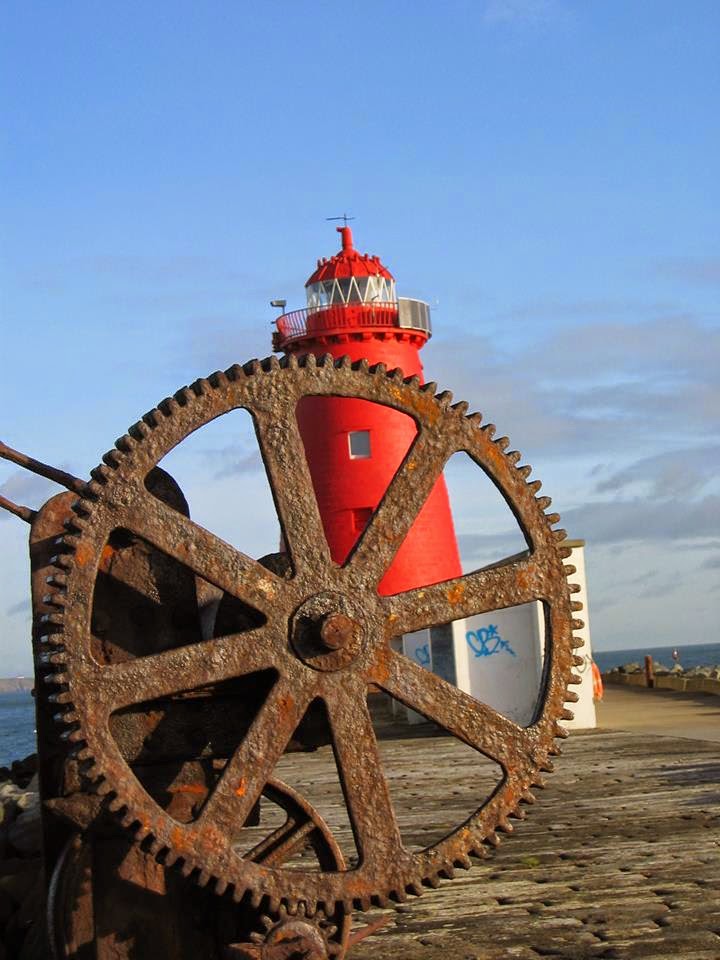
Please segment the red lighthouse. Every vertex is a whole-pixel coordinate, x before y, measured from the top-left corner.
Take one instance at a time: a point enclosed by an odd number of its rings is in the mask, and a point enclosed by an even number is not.
[[[424,377],[419,352],[431,335],[428,305],[421,301],[397,297],[394,278],[378,258],[355,251],[350,227],[337,227],[342,239],[342,249],[330,259],[321,259],[306,284],[307,308],[279,316],[272,347],[287,353],[323,354],[385,364],[388,369],[401,368],[406,376]],[[298,410],[299,425],[331,555],[335,561],[342,564],[358,538],[415,438],[416,428],[411,418],[400,412],[365,400],[333,397],[305,397]],[[381,594],[392,594],[459,576],[462,572],[445,481],[440,477],[380,584]]]

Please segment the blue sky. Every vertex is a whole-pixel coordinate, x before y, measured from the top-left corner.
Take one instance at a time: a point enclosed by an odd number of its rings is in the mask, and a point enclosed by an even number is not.
[[[317,256],[333,253],[337,240],[325,217],[350,212],[359,248],[381,255],[397,277],[400,293],[431,301],[436,335],[424,354],[426,373],[487,414],[534,465],[574,537],[586,537],[593,637],[598,649],[717,640],[720,545],[719,335],[718,134],[720,7],[714,2],[511,0],[360,3],[8,3],[0,14],[0,314],[3,360],[0,388],[0,439],[84,476],[127,425],[164,396],[201,374],[268,352],[272,296],[302,306],[303,284]],[[0,629],[6,673],[28,671],[26,529],[9,516],[0,520]],[[200,515],[212,514],[228,490],[232,442],[245,451],[246,437],[228,433],[184,464]],[[1,464],[0,492],[35,506],[53,491]],[[481,551],[492,534],[473,527],[461,530],[467,549]],[[237,537],[250,553],[262,536],[249,516]],[[257,470],[236,476],[252,490],[263,481]]]

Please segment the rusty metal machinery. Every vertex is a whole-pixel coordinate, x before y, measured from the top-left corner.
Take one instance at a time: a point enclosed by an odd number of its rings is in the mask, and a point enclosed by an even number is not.
[[[51,499],[39,512],[2,503],[30,522],[41,785],[45,814],[45,859],[49,883],[49,937],[57,960],[198,956],[268,960],[324,960],[345,955],[351,945],[350,914],[420,894],[485,852],[533,800],[531,789],[549,769],[573,693],[578,603],[571,600],[564,532],[514,451],[462,403],[394,370],[311,356],[238,365],[180,390],[130,428],[86,483],[0,447],[0,454],[63,483],[72,490]],[[353,551],[342,567],[330,558],[295,416],[296,404],[307,395],[353,397],[387,405],[414,418],[418,435]],[[403,844],[367,702],[370,690],[382,690],[502,767],[502,782],[466,821],[426,849],[412,852]],[[380,596],[377,587],[449,457],[464,450],[501,491],[526,536],[528,551],[460,578],[391,596]],[[542,601],[546,614],[546,651],[541,693],[533,722],[523,728],[395,651],[393,639],[420,629],[534,600]],[[255,561],[190,519],[182,491],[158,464],[171,449],[212,420],[239,407],[251,413],[287,550]],[[302,796],[275,778],[276,765],[288,750],[308,750],[331,743],[359,857],[347,864],[328,825]],[[240,830],[253,824],[258,841],[247,851],[239,844]],[[280,820],[263,829],[264,803],[281,812]]]

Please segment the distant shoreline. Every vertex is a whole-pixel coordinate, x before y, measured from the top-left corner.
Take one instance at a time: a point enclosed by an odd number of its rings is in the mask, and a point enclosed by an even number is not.
[[[28,691],[32,690],[34,686],[34,679],[30,677],[20,677],[16,678],[0,678],[0,694]]]

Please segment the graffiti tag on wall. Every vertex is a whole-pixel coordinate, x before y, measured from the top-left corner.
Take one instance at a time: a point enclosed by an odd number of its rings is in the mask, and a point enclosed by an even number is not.
[[[516,655],[508,640],[504,640],[499,633],[496,625],[489,625],[466,633],[466,640],[475,657],[488,657],[499,653],[506,652],[515,657]]]
[[[431,659],[429,643],[419,645],[415,648],[413,656],[417,663],[422,667],[426,669],[430,668]]]

